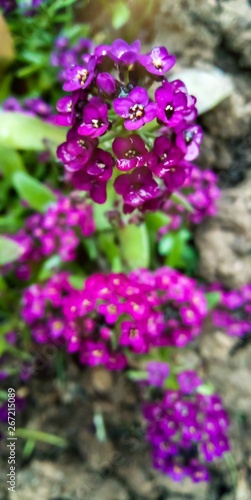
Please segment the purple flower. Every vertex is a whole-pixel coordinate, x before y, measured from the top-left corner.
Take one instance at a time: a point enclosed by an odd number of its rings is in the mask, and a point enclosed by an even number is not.
[[[98,148],[86,167],[86,171],[89,175],[94,176],[103,181],[107,181],[111,178],[113,170],[114,160],[110,153]]]
[[[88,62],[86,62],[84,66],[76,65],[71,67],[67,70],[65,75],[66,81],[63,86],[63,89],[67,91],[72,91],[80,89],[84,89],[90,85],[94,77],[94,72],[96,65],[96,57],[90,57]]]
[[[163,362],[156,361],[152,361],[147,364],[148,380],[150,384],[160,388],[163,386],[165,379],[169,376],[170,370],[170,369],[169,365]]]
[[[14,97],[8,97],[2,104],[2,106],[3,110],[7,111],[22,112],[23,110],[22,106],[21,105],[18,100]]]
[[[114,139],[112,146],[113,151],[117,158],[116,163],[117,168],[122,171],[127,171],[137,167],[143,166],[146,160],[147,150],[145,144],[143,140],[139,135],[134,134],[127,137],[118,137]]]
[[[161,136],[155,139],[153,150],[148,154],[148,166],[154,174],[163,179],[169,190],[175,189],[181,186],[184,182],[189,174],[190,164],[187,162],[182,161],[183,155],[179,148],[171,143],[171,142],[166,136]]]
[[[159,177],[164,177],[171,168],[177,166],[183,158],[183,154],[177,146],[173,145],[171,141],[165,136],[160,136],[155,139],[154,144],[153,150],[149,153],[148,158],[148,165],[155,175]]]
[[[89,161],[93,154],[97,143],[84,137],[82,137],[70,130],[67,136],[67,141],[59,146],[57,150],[57,155],[58,159],[62,161],[67,171],[73,172],[82,168]]]
[[[24,105],[26,109],[33,112],[37,115],[43,117],[48,117],[52,112],[52,108],[44,101],[40,98],[29,98],[24,101]]]
[[[96,83],[99,90],[103,93],[108,95],[109,96],[115,93],[116,89],[116,81],[114,77],[108,73],[103,72],[105,73],[99,73],[96,79]]]
[[[106,347],[103,343],[99,342],[96,343],[92,342],[86,342],[85,347],[82,352],[80,357],[80,361],[85,364],[87,363],[88,365],[92,366],[96,366],[100,364],[104,364],[108,361],[109,357]]]
[[[98,312],[103,315],[105,316],[106,324],[111,325],[115,324],[119,317],[124,311],[124,309],[123,305],[119,303],[117,298],[115,297],[109,299],[109,304],[100,304],[98,307]]]
[[[117,64],[121,62],[128,66],[132,65],[137,61],[141,46],[139,39],[135,41],[130,45],[122,39],[118,39],[113,42],[109,51],[109,55]]]
[[[86,172],[82,170],[73,173],[70,178],[73,184],[76,189],[85,191],[89,192],[91,199],[97,203],[101,204],[105,203],[107,197],[106,190],[106,182],[102,180],[96,176],[91,175]]]
[[[109,125],[108,120],[108,109],[106,104],[98,97],[93,97],[85,107],[83,111],[83,123],[79,126],[78,131],[80,135],[84,135],[89,136],[93,138],[103,135],[106,131]]]
[[[102,44],[95,47],[94,52],[95,58],[96,56],[97,64],[98,64],[102,63],[103,59],[108,55],[110,50],[110,46],[108,45]]]
[[[129,130],[133,130],[141,128],[144,124],[156,118],[157,112],[157,108],[155,103],[149,103],[149,97],[146,90],[140,87],[136,87],[129,93],[128,97],[124,98],[123,97],[115,99],[113,103],[115,111],[118,115],[126,119],[124,123],[125,128]]]
[[[125,346],[130,347],[134,352],[139,353],[147,352],[147,346],[145,342],[141,324],[136,324],[132,322],[128,321],[121,322],[121,334],[119,342],[121,346]]]
[[[157,113],[157,118],[170,127],[176,126],[185,118],[186,114],[189,114],[188,101],[186,94],[182,92],[175,92],[172,83],[164,82],[162,86],[155,91],[155,99],[158,106]]]
[[[176,143],[179,148],[183,152],[185,160],[190,161],[194,160],[199,154],[200,150],[200,145],[202,140],[203,134],[201,127],[197,125],[188,125],[184,122],[177,126],[175,130],[176,134]]]
[[[17,7],[17,0],[2,0],[0,4],[0,8],[3,9],[4,13],[6,14],[10,13],[16,9]]]
[[[139,167],[130,174],[124,174],[117,177],[114,183],[115,190],[118,194],[122,195],[125,203],[131,205],[135,207],[141,205],[144,201],[149,200],[156,197],[159,193],[159,189],[158,185],[154,180],[150,171],[145,167]]]
[[[178,374],[177,378],[182,392],[185,394],[189,394],[193,393],[196,388],[202,384],[202,381],[198,376],[196,372],[191,370],[187,370],[182,372]]]
[[[176,62],[176,58],[174,55],[170,55],[165,47],[161,46],[162,47],[155,47],[152,51],[145,55],[139,55],[138,58],[139,63],[146,68],[147,71],[153,74],[157,75],[162,76],[173,67]]]

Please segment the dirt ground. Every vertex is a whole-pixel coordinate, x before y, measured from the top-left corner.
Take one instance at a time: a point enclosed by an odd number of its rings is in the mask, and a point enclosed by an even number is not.
[[[0,470],[0,500],[230,500],[251,500],[251,345],[236,345],[236,339],[230,338],[208,325],[203,334],[195,343],[189,355],[193,366],[210,379],[222,397],[231,417],[232,458],[227,464],[224,460],[211,468],[212,483],[195,485],[188,480],[177,484],[152,469],[147,448],[142,435],[140,411],[136,389],[120,375],[108,373],[99,368],[91,372],[71,363],[67,368],[66,381],[59,382],[52,367],[47,367],[29,386],[30,401],[22,421],[28,428],[42,430],[65,437],[70,445],[65,449],[39,443],[29,459],[24,460],[19,452],[18,488],[15,494],[7,495],[5,469]],[[209,69],[216,66],[230,75],[234,88],[232,95],[216,107],[198,118],[205,131],[205,137],[199,162],[202,167],[210,167],[219,173],[223,192],[217,217],[203,224],[196,230],[195,239],[200,256],[199,274],[209,282],[219,280],[227,286],[237,287],[251,281],[251,118],[251,5],[247,0],[165,0],[157,2],[150,35],[143,31],[147,46],[160,44],[167,46],[170,52],[176,53],[180,69],[190,67]],[[93,415],[103,413],[108,440],[101,443],[96,440]],[[3,448],[3,460],[6,452]]]

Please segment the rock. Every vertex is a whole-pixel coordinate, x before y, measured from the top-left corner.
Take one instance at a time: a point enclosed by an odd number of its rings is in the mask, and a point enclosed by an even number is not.
[[[145,470],[138,465],[135,461],[134,463],[125,466],[118,469],[118,476],[128,483],[129,488],[135,493],[142,496],[146,500],[152,500],[154,497],[154,492],[156,491],[156,487],[155,482],[151,479],[152,474],[149,474],[149,471]],[[151,464],[150,466],[149,458],[148,456],[149,467],[150,471]]]
[[[112,479],[108,479],[102,483],[100,488],[91,496],[92,500],[129,500],[129,495],[122,485],[116,480]],[[88,500],[89,500],[90,496],[89,495]]]
[[[111,373],[107,370],[102,367],[97,367],[93,369],[92,374],[92,383],[94,387],[95,390],[100,393],[107,393],[111,388],[113,381]]]
[[[238,288],[251,281],[251,176],[237,187],[224,190],[218,204],[218,215],[197,228],[195,239],[200,255],[200,273],[202,277],[211,282],[220,281],[227,287],[234,288]]]

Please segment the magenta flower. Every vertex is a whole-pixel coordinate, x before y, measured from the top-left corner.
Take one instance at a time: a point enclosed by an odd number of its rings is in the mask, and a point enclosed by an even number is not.
[[[203,136],[202,128],[198,125],[187,125],[184,121],[177,126],[175,130],[176,134],[176,143],[179,148],[183,152],[185,160],[190,161],[194,160],[199,154],[200,150],[200,146]]]
[[[139,167],[130,174],[125,174],[121,175],[115,179],[114,186],[115,190],[118,194],[122,195],[125,203],[131,205],[135,207],[141,205],[144,201],[149,200],[158,196],[159,192],[159,188],[157,183],[153,180],[152,173],[145,167]]]
[[[93,154],[96,146],[97,145],[97,141],[90,140],[84,137],[82,137],[70,130],[67,136],[67,141],[59,146],[57,149],[57,155],[58,159],[62,161],[67,171],[72,172],[76,171],[80,169],[89,161]]]
[[[106,181],[110,179],[112,175],[113,170],[114,160],[110,153],[98,148],[86,167],[86,171],[89,175],[94,176],[99,180]]]
[[[152,172],[159,177],[163,179],[167,187],[171,190],[175,189],[183,184],[188,174],[188,168],[190,165],[185,162],[180,161],[183,159],[183,155],[181,151],[177,146],[173,145],[169,139],[165,136],[161,136],[155,139],[153,150],[149,153],[148,158],[148,165]]]
[[[116,163],[117,168],[122,171],[127,171],[131,170],[136,167],[144,166],[146,160],[147,150],[145,144],[143,140],[139,135],[134,134],[127,137],[119,137],[115,138],[113,142],[112,147],[114,153],[117,158]]]
[[[96,65],[96,57],[91,56],[88,61],[83,66],[77,65],[71,67],[67,70],[65,75],[66,81],[63,86],[63,89],[67,91],[72,91],[80,89],[84,89],[88,87],[91,83],[94,77],[94,72]]]
[[[187,371],[180,372],[177,377],[180,387],[181,391],[185,394],[189,394],[193,393],[196,389],[196,388],[202,384],[202,380],[199,378],[196,372],[191,370],[187,370]]]
[[[121,325],[121,334],[119,342],[121,346],[126,346],[130,347],[134,352],[139,353],[147,352],[148,347],[145,342],[141,324],[134,323],[129,321],[124,321]]]
[[[147,71],[153,74],[160,76],[164,75],[168,71],[173,67],[176,62],[176,58],[174,55],[170,55],[167,50],[163,45],[159,47],[155,47],[152,51],[145,55],[139,55],[138,58],[139,63],[146,68]]]
[[[132,65],[137,61],[141,46],[139,39],[135,41],[130,45],[122,39],[118,39],[113,42],[109,51],[109,55],[117,64],[121,62],[128,66]]]
[[[165,136],[160,136],[155,139],[153,149],[148,156],[148,165],[151,170],[159,177],[163,177],[166,173],[167,169],[178,164],[183,158],[183,155],[179,148],[172,144],[172,142]]]
[[[163,362],[157,361],[151,361],[147,363],[148,380],[149,384],[153,385],[157,387],[162,387],[166,378],[168,377],[170,372],[170,368],[168,364]]]
[[[110,298],[109,303],[110,304],[100,304],[98,307],[98,312],[104,316],[107,324],[111,325],[115,324],[121,314],[123,314],[124,310],[123,304],[119,303],[117,297]]]
[[[95,138],[104,134],[109,126],[108,119],[108,110],[107,105],[103,102],[101,98],[97,97],[93,97],[85,107],[83,111],[83,123],[79,126],[78,131],[79,135],[90,136],[91,138]]]
[[[135,87],[128,95],[128,97],[124,98],[122,97],[115,99],[113,103],[115,111],[117,114],[125,119],[124,125],[126,129],[131,130],[139,129],[146,123],[156,118],[157,112],[157,108],[155,103],[149,103],[149,97],[146,90],[140,87]]]
[[[105,73],[99,73],[96,79],[96,83],[99,90],[100,91],[104,94],[109,95],[107,96],[113,95],[116,91],[116,81],[114,77],[108,73],[103,72]]]
[[[71,175],[70,179],[76,189],[85,191],[89,192],[90,196],[92,200],[99,204],[105,203],[107,195],[106,192],[106,181],[103,181],[99,178],[97,176],[91,175],[86,172],[82,170],[79,170]]]
[[[185,118],[186,114],[189,114],[188,101],[186,94],[182,92],[176,92],[174,91],[172,83],[164,82],[162,86],[155,91],[155,99],[158,106],[157,113],[157,118],[170,127],[176,126]]]
[[[85,364],[87,364],[91,366],[95,366],[100,364],[104,364],[108,361],[109,357],[106,347],[103,343],[99,342],[97,342],[97,343],[89,341],[85,343],[85,348],[82,352],[80,357],[80,361]]]

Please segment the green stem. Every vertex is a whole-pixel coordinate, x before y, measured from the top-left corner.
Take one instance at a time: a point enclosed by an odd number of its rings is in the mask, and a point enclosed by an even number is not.
[[[25,439],[43,442],[53,445],[61,447],[66,447],[68,443],[67,443],[66,439],[47,433],[40,431],[29,429],[21,428],[17,428],[15,432],[15,437],[19,437]]]

